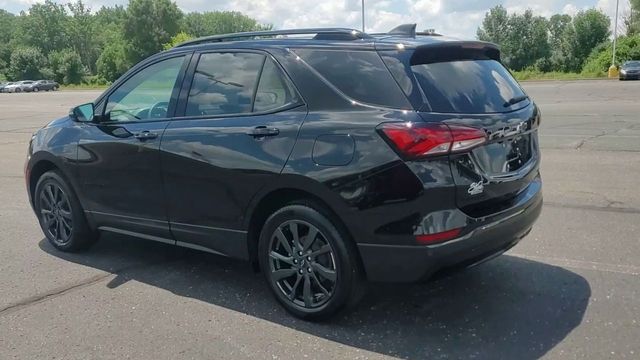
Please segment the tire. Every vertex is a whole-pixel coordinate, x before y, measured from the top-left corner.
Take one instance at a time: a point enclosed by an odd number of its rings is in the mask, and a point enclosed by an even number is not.
[[[38,87],[34,87],[36,88],[33,88],[33,92],[39,92],[39,88]]]
[[[364,278],[355,245],[347,234],[324,208],[310,201],[289,204],[275,212],[266,221],[259,237],[258,256],[261,269],[272,292],[279,303],[289,312],[295,316],[307,320],[322,320],[356,304],[364,293]],[[307,238],[312,231],[317,234],[310,244]],[[296,243],[294,232],[298,234]]]
[[[59,250],[66,252],[74,252],[87,249],[97,241],[97,233],[91,230],[88,225],[82,208],[75,194],[64,178],[56,169],[45,173],[38,180],[33,198],[34,206],[41,228],[50,243]]]
[[[20,88],[16,88],[14,92],[16,93],[20,93],[22,90]]]

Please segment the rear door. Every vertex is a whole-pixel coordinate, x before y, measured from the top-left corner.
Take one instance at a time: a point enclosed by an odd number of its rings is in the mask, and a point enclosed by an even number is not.
[[[248,51],[205,52],[195,56],[189,71],[180,98],[179,117],[169,124],[162,139],[162,171],[171,230],[180,245],[242,258],[247,258],[246,232],[242,227],[247,206],[252,197],[268,182],[276,181],[294,145],[299,128],[306,115],[306,108],[285,73],[271,56],[265,53]]]

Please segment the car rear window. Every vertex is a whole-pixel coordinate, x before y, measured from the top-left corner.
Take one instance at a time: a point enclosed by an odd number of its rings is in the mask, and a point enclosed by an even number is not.
[[[465,113],[469,114],[486,113],[495,113],[512,111],[526,106],[529,101],[523,101],[510,105],[509,101],[525,95],[520,86],[502,64],[495,60],[485,59],[487,60],[467,60],[440,62],[411,65],[412,70],[429,103],[431,111],[445,113]]]
[[[343,93],[354,100],[364,103],[393,108],[408,108],[410,104],[389,72],[379,55],[374,51],[323,50],[313,49],[299,49],[294,52],[319,73],[329,82]]]

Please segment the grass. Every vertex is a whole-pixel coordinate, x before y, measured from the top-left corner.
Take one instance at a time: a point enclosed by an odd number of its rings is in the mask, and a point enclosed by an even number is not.
[[[515,78],[520,81],[533,80],[580,80],[602,78],[606,78],[608,74],[604,73],[576,73],[554,72],[543,72],[532,70],[524,70],[522,71],[514,71],[512,72]]]
[[[105,90],[109,85],[86,84],[85,84],[70,84],[66,85],[61,85],[60,90]]]

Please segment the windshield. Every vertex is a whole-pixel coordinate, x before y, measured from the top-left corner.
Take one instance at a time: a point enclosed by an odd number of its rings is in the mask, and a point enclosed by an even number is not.
[[[623,67],[627,68],[631,68],[631,67],[635,68],[640,67],[640,61],[629,61],[624,64]]]
[[[528,104],[528,99],[519,85],[503,65],[496,60],[461,60],[454,61],[412,65],[412,70],[429,103],[431,111],[445,113],[463,113],[470,114],[506,112],[520,109]]]

